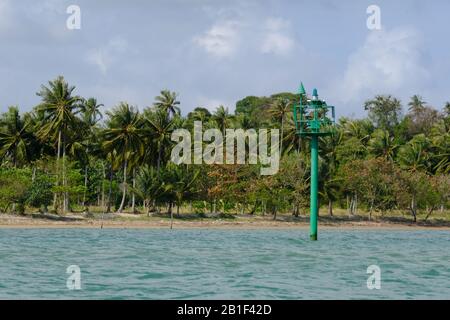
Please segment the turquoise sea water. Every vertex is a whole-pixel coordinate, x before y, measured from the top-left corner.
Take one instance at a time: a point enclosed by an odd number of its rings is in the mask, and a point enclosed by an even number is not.
[[[450,299],[450,231],[371,230],[320,230],[319,242],[308,241],[308,230],[218,230],[102,229],[0,229],[0,299],[285,299],[439,299]],[[81,290],[69,290],[66,285],[67,275],[66,268],[70,265],[78,265],[81,270]],[[374,264],[381,268],[381,290],[368,290],[367,285],[367,267]]]

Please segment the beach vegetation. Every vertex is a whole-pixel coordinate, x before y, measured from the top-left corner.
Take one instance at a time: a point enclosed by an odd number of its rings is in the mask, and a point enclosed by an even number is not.
[[[183,215],[230,217],[236,214],[268,216],[276,220],[279,213],[289,213],[294,218],[308,215],[310,162],[308,138],[297,136],[291,109],[300,97],[296,93],[281,92],[265,97],[249,96],[237,101],[234,111],[228,106],[184,106],[180,94],[165,89],[143,108],[122,101],[114,106],[103,106],[100,97],[83,98],[75,87],[60,76],[41,87],[37,94],[41,101],[28,112],[21,112],[18,106],[7,107],[0,115],[0,211],[19,214],[48,211],[60,215],[99,210],[103,213],[158,215],[179,218]],[[440,109],[429,105],[420,95],[415,94],[405,105],[398,98],[387,94],[368,99],[360,108],[367,111],[367,117],[358,119],[340,117],[333,135],[319,138],[319,205],[331,218],[338,210],[345,210],[350,218],[363,214],[365,219],[372,220],[400,211],[414,222],[420,218],[426,221],[442,213],[448,212],[450,197],[450,102]],[[202,121],[202,130],[217,129],[226,137],[227,129],[279,129],[281,140],[279,147],[281,156],[278,173],[266,176],[260,174],[260,164],[175,164],[170,161],[171,152],[176,143],[170,137],[179,127],[195,134],[194,121]]]

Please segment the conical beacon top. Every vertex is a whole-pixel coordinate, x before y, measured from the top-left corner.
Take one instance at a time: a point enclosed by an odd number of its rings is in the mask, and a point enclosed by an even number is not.
[[[306,92],[302,82],[301,83],[299,90],[299,94],[302,95],[306,94]]]

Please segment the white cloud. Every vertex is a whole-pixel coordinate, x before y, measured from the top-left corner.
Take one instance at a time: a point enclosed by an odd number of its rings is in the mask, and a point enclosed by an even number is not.
[[[212,55],[220,58],[232,56],[236,51],[239,41],[238,26],[240,25],[235,21],[230,20],[226,21],[220,22],[214,25],[206,32],[201,36],[194,37],[194,42],[205,50]]]
[[[214,25],[202,35],[194,37],[194,43],[201,47],[210,54],[216,57],[221,58],[234,56],[238,51],[253,50],[256,46],[262,54],[272,54],[285,56],[292,52],[295,42],[290,34],[290,21],[279,18],[268,18],[262,26],[258,21],[247,21],[227,20],[219,22]]]
[[[111,62],[111,58],[110,57],[104,50],[100,49],[93,49],[88,53],[87,57],[87,61],[97,66],[103,74],[107,74],[108,67]]]
[[[417,31],[413,29],[403,29],[400,28],[389,31],[384,29],[377,31],[371,31],[367,37],[363,45],[354,52],[349,58],[348,65],[343,78],[339,79],[337,86],[335,88],[338,92],[335,94],[344,102],[356,101],[362,97],[366,97],[373,94],[384,93],[390,93],[395,94],[397,90],[404,88],[411,90],[429,78],[429,73],[422,64],[421,59],[421,38]]]
[[[105,46],[98,48],[93,49],[89,51],[86,57],[87,61],[92,64],[97,66],[103,74],[106,74],[111,65],[118,59],[121,54],[125,53],[128,49],[128,44],[126,40],[119,37],[117,37],[110,40]]]
[[[290,53],[293,47],[293,40],[289,37],[285,35],[278,33],[271,33],[266,36],[262,45],[261,50],[264,53],[270,53],[282,55],[286,55]]]
[[[287,20],[280,18],[275,18],[271,17],[266,20],[266,27],[269,31],[276,32],[281,30],[286,29],[290,27],[290,22]]]
[[[267,32],[262,40],[261,53],[270,53],[280,55],[288,55],[292,50],[294,45],[294,41],[289,35],[289,29],[290,25],[289,21],[279,18],[269,18],[266,22],[266,28]]]

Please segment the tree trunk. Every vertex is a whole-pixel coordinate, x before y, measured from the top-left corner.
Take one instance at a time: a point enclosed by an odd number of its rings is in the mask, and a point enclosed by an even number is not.
[[[132,195],[132,213],[136,213],[135,206],[135,194],[134,190],[136,186],[136,177],[135,179],[136,174],[136,170],[137,169],[133,168],[133,179],[132,184],[133,188]]]
[[[277,206],[273,206],[272,211],[273,216],[273,220],[276,220],[277,214]]]
[[[373,220],[372,219],[372,214],[374,202],[374,199],[372,199],[371,202],[371,204],[369,212],[369,221]]]
[[[123,210],[125,202],[126,196],[127,186],[126,188],[127,178],[127,160],[125,160],[124,163],[124,170],[123,187],[123,191],[121,203],[119,208],[117,212],[117,213],[121,213]]]
[[[416,198],[414,194],[411,200],[411,213],[413,217],[413,222],[416,223],[417,221],[417,215],[416,202]]]
[[[252,209],[249,214],[251,215],[255,215],[253,214],[255,213],[257,209],[258,203],[256,200]]]
[[[56,172],[56,177],[55,186],[57,187],[59,184],[60,175],[59,171],[59,167],[61,148],[61,130],[59,130],[58,134],[57,153]],[[58,214],[58,196],[56,191],[54,194],[53,205],[54,209]]]
[[[436,207],[432,206],[427,210],[427,214],[424,220],[425,221],[427,221],[430,216],[435,209],[435,208]]]
[[[157,166],[157,174],[159,178],[160,171],[161,155],[162,151],[162,147],[160,146],[159,145],[158,151]]]
[[[357,197],[356,193],[354,194],[353,194],[351,199],[350,206],[350,213],[352,216],[356,214],[357,212]]]
[[[15,144],[14,152],[13,157],[13,167],[16,168],[17,168],[17,144]]]
[[[84,179],[84,188],[83,199],[82,206],[83,206],[85,211],[88,211],[86,207],[85,208],[86,198],[87,189],[88,179],[88,165],[85,166]]]
[[[300,207],[297,203],[296,208],[295,217],[299,217],[300,209]]]
[[[67,185],[66,176],[66,146],[65,135],[63,135],[62,150],[62,157],[63,165],[62,172],[63,178],[62,180],[64,189],[65,189]],[[68,209],[68,194],[66,190],[64,190],[63,195],[63,213],[64,215],[67,211]]]
[[[328,211],[330,216],[333,216],[333,213],[332,200],[329,199],[328,204]]]
[[[146,211],[147,209],[146,213],[147,211],[147,216],[150,216],[150,206],[151,208],[150,204],[150,200],[148,200],[147,203],[147,207]],[[145,204],[145,201],[144,202]],[[154,205],[153,206],[154,208]]]
[[[282,153],[283,148],[283,144],[284,130],[284,114],[281,119],[281,131],[280,148],[280,158]]]
[[[102,211],[104,211],[105,207],[105,194],[104,181],[106,180],[106,176],[105,167],[104,163],[102,163],[103,172],[103,176],[101,188],[101,192],[102,194],[101,199],[101,203]]]
[[[109,179],[109,183],[108,200],[108,206],[106,212],[109,213],[111,212],[112,198],[112,183],[113,177],[112,162],[110,166]]]
[[[213,202],[213,214],[216,214],[216,199],[214,199]]]
[[[350,210],[349,201],[349,197],[347,193],[346,197],[346,201],[347,213],[349,217],[350,215]]]

